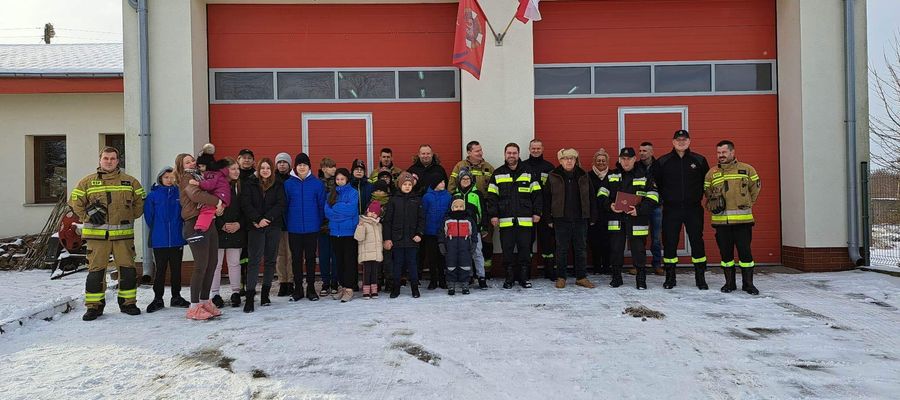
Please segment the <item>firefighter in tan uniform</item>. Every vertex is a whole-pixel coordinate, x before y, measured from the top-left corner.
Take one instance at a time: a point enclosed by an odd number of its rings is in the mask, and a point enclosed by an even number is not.
[[[106,303],[105,298],[106,284],[105,275],[111,254],[119,273],[118,302],[121,312],[131,315],[140,315],[140,310],[136,305],[137,277],[135,268],[134,221],[142,215],[145,192],[138,180],[124,173],[118,168],[119,156],[117,148],[107,147],[101,152],[97,172],[84,177],[72,191],[69,204],[84,224],[81,235],[87,244],[88,274],[86,281],[85,304],[87,310],[83,317],[84,321],[91,321],[102,315]]]
[[[707,206],[712,214],[712,225],[716,231],[715,237],[721,256],[721,264],[727,281],[720,291],[727,293],[736,290],[736,280],[735,263],[740,267],[742,278],[742,290],[752,295],[758,295],[759,292],[753,283],[753,272],[755,264],[751,252],[752,227],[754,223],[752,208],[756,202],[760,191],[760,182],[758,174],[751,165],[735,160],[734,144],[730,141],[724,140],[717,144],[717,153],[718,165],[708,171],[705,177],[704,186],[708,201]],[[734,259],[734,250],[736,246],[739,258],[737,264]]]

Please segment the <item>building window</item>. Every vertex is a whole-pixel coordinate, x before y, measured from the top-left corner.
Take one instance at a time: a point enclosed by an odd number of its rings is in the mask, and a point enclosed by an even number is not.
[[[118,166],[121,170],[125,168],[125,134],[104,134],[104,147],[112,147],[118,150],[119,153],[118,158],[119,161]]]
[[[600,94],[618,94],[647,93],[651,92],[651,66],[603,66],[594,68],[595,82],[595,93]]]
[[[395,85],[395,73],[391,71],[347,71],[345,72],[338,72],[339,94],[339,99],[392,99],[396,98]]]
[[[535,68],[534,73],[536,95],[564,95],[587,94],[591,94],[591,72],[589,67],[553,67],[551,68]]]
[[[711,91],[711,65],[707,64],[699,64],[695,65],[661,65],[655,66],[655,91],[659,93],[702,92],[707,92]]]
[[[217,72],[215,75],[215,94],[217,100],[272,100],[274,97],[274,91],[273,74],[270,72]]]
[[[440,71],[398,71],[399,83],[399,97],[408,99],[415,98],[456,98],[456,75],[454,71],[450,70],[444,70]]]
[[[335,99],[335,87],[334,72],[277,72],[278,92],[278,99]]]
[[[769,91],[773,89],[772,63],[747,63],[745,64],[716,64],[715,71],[716,91]]]
[[[34,164],[34,203],[55,203],[67,195],[66,164],[66,136],[33,136]]]

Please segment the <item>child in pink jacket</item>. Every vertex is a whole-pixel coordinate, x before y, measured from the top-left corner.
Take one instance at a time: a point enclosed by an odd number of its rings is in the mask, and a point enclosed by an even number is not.
[[[190,180],[189,184],[196,185],[205,191],[215,196],[220,199],[225,207],[229,206],[231,198],[231,189],[228,168],[223,167],[227,164],[222,160],[216,161],[214,157],[215,147],[210,142],[203,146],[201,153],[197,158],[198,169],[202,172],[202,180]],[[189,243],[194,243],[201,240],[204,236],[203,233],[207,231],[210,227],[215,218],[216,207],[203,205],[200,209],[200,213],[194,226],[195,234],[185,239]]]

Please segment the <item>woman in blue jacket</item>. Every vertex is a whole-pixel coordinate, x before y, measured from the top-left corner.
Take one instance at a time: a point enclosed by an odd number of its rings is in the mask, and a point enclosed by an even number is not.
[[[153,249],[155,268],[153,283],[154,299],[147,307],[147,312],[151,313],[164,308],[163,298],[165,286],[165,275],[168,268],[170,272],[171,294],[170,307],[188,308],[191,304],[180,295],[181,285],[181,271],[183,252],[183,247],[186,243],[182,235],[183,221],[181,217],[181,206],[179,200],[179,190],[175,183],[176,179],[173,167],[166,166],[158,173],[156,181],[152,186],[151,191],[144,203],[144,219],[150,232],[149,247]]]
[[[285,220],[288,230],[294,286],[290,301],[297,301],[304,298],[303,284],[303,263],[306,263],[306,298],[311,301],[319,300],[315,288],[316,250],[324,218],[324,210],[326,199],[324,183],[311,173],[310,158],[304,153],[300,153],[295,157],[294,166],[289,178],[284,182],[284,188],[286,200]],[[328,289],[329,282],[323,281],[322,289]]]
[[[325,215],[329,221],[329,229],[338,272],[343,289],[334,297],[346,303],[352,299],[354,290],[358,285],[358,271],[357,257],[358,245],[353,236],[359,219],[358,208],[359,194],[349,183],[352,176],[346,168],[338,168],[335,175],[336,189],[330,196],[325,206]]]

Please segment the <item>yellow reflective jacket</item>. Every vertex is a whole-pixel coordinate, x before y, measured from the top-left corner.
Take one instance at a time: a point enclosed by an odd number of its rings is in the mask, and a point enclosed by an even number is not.
[[[143,213],[143,204],[146,194],[138,180],[122,172],[118,169],[113,172],[106,173],[99,170],[95,173],[91,174],[82,179],[73,190],[68,203],[84,224],[81,235],[85,239],[115,240],[134,239],[134,220],[140,217]],[[105,205],[107,209],[106,224],[98,225],[90,223],[87,211],[88,207],[96,202]]]
[[[755,169],[748,164],[735,160],[730,163],[720,164],[709,170],[705,177],[704,188],[708,200],[722,195],[725,200],[725,210],[718,214],[712,214],[712,225],[721,225],[754,223],[752,208],[758,197],[761,183]]]
[[[475,180],[473,183],[478,190],[482,193],[486,192],[489,183],[494,172],[494,168],[490,163],[485,160],[478,164],[473,164],[467,159],[465,159],[460,161],[456,164],[451,172],[449,181],[447,186],[447,190],[452,193],[458,188],[458,175],[462,168],[467,168]]]

